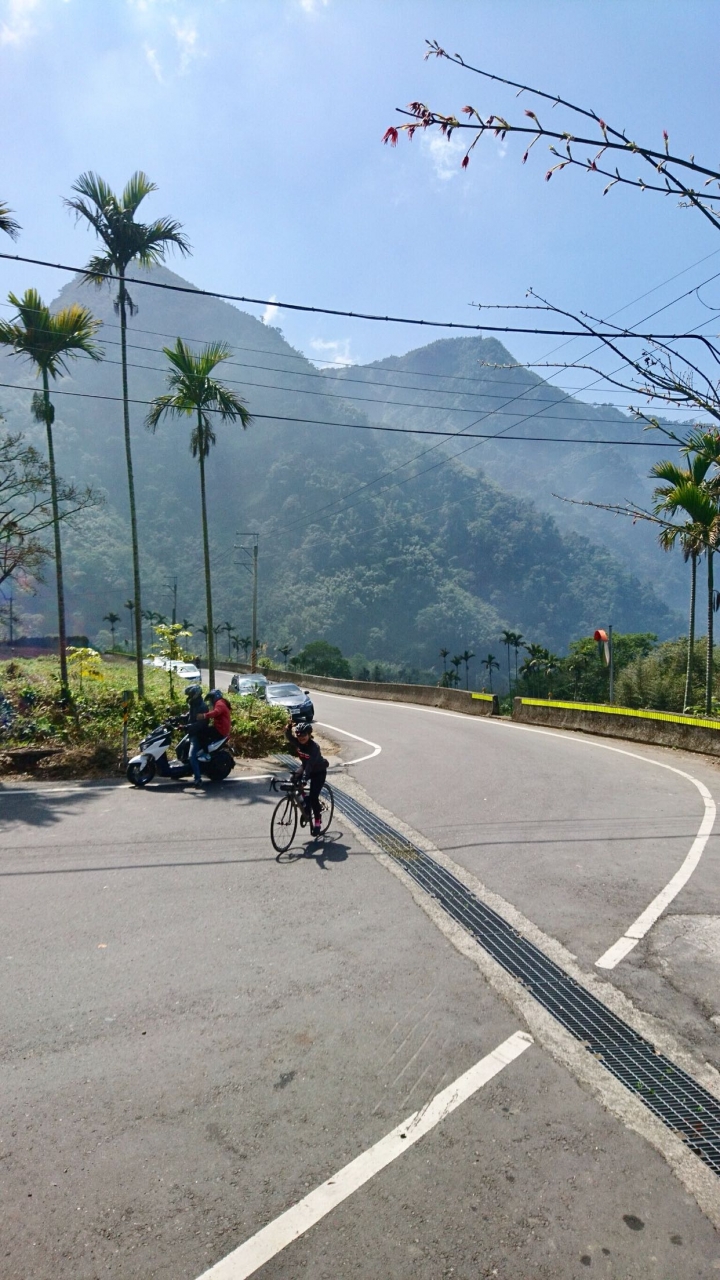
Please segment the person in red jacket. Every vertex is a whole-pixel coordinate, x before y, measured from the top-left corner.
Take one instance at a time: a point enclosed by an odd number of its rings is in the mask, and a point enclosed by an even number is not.
[[[190,763],[192,768],[195,785],[200,786],[202,782],[199,763],[197,757],[199,752],[205,748],[209,743],[218,739],[229,737],[231,729],[231,709],[220,690],[215,689],[209,693],[208,698],[211,704],[210,708],[197,716],[197,721],[206,723],[207,727],[192,739],[190,751]]]

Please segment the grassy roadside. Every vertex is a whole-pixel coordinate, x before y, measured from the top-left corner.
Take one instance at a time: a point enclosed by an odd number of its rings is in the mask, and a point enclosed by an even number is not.
[[[32,659],[15,659],[0,663],[0,776],[21,774],[46,779],[119,776],[123,773],[121,762],[123,715],[122,691],[134,687],[134,663],[115,658],[97,664],[98,675],[73,677],[71,702],[63,703],[60,696],[59,663],[54,655]],[[255,758],[282,747],[286,712],[282,709],[269,707],[256,699],[226,695],[233,711],[232,749],[237,757]],[[184,711],[183,691],[174,680],[174,695],[171,699],[168,673],[150,667],[146,669],[146,696],[141,700],[133,698],[128,717],[128,746],[132,755],[141,738],[164,718]],[[53,752],[35,763],[29,753],[46,749]]]

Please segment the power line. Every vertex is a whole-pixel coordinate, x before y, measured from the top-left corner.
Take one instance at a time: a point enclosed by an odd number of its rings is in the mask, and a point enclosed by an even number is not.
[[[478,433],[443,431],[435,429],[395,427],[370,423],[331,421],[289,415],[254,413],[252,418],[274,422],[289,422],[304,425],[313,425],[398,434],[429,436],[454,439],[458,438],[483,440],[498,438],[498,433]],[[502,439],[532,442],[549,442],[553,443],[622,446],[659,447],[667,448],[667,445],[645,440],[594,440],[583,437],[552,437],[510,436],[503,433]],[[96,393],[78,392],[52,388],[51,396],[65,396],[122,403],[122,397]],[[36,392],[37,388],[10,383],[0,382],[0,387],[18,391]],[[128,403],[149,407],[154,402],[130,397]],[[209,408],[208,412],[217,412]]]
[[[201,297],[211,297],[221,300],[307,313],[327,315],[378,322],[477,332],[526,334],[539,336],[588,337],[586,329],[577,331],[531,327],[481,325],[439,321],[352,311],[348,310],[282,302],[202,289],[190,285],[182,286],[125,276],[125,283]],[[84,276],[86,268],[0,252],[0,259],[29,263]],[[616,331],[591,336],[615,338],[630,336],[642,341],[680,341],[697,335],[687,334],[644,333],[620,334]],[[112,273],[97,273],[97,278],[113,282],[118,278]],[[538,309],[530,306],[520,307],[516,304],[508,304],[507,309]]]

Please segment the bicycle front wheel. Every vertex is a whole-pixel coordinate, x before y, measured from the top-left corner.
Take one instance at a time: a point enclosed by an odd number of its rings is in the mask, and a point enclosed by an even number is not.
[[[293,800],[289,796],[285,796],[277,804],[273,812],[271,820],[271,839],[273,846],[278,853],[283,853],[288,850],[294,839],[296,832],[298,819],[297,808]]]
[[[329,828],[334,812],[334,798],[332,790],[328,784],[324,784],[320,791],[319,800],[321,811],[321,834],[325,834]]]

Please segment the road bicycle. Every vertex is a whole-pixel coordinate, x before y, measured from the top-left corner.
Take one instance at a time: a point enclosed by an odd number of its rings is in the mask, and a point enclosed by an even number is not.
[[[279,854],[285,853],[290,847],[296,835],[298,824],[302,827],[310,824],[311,818],[307,803],[307,791],[305,781],[296,774],[287,779],[271,778],[270,789],[284,793],[276,805],[271,818],[270,834],[273,846]],[[330,786],[326,783],[322,786],[319,796],[321,812],[321,823],[320,834],[325,835],[331,823],[334,811],[334,797]]]

